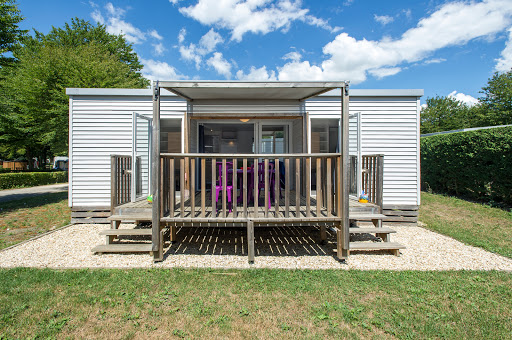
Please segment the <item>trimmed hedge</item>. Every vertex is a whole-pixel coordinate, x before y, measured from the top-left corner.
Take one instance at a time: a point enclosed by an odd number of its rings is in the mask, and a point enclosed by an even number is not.
[[[31,187],[35,186],[59,183],[64,183],[68,181],[68,171],[59,171],[57,172],[32,172],[12,173],[8,173],[0,174],[0,190],[16,188]]]
[[[431,136],[421,138],[421,174],[422,190],[461,196],[480,201],[512,205],[512,127],[497,128]]]

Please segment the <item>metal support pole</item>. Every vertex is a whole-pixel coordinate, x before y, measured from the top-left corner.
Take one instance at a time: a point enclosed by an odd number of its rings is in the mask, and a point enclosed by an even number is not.
[[[341,192],[339,192],[339,196],[341,207],[341,219],[340,232],[337,241],[341,243],[337,248],[342,250],[337,255],[339,259],[346,259],[349,254],[349,178],[350,174],[349,141],[349,83],[345,81],[345,85],[342,89],[341,99],[342,103],[341,118],[341,161]]]
[[[160,164],[159,160],[160,156],[160,90],[158,81],[155,81],[153,88],[153,122],[152,145],[151,155],[152,159],[151,170],[152,175],[151,192],[153,197],[152,210],[152,250],[154,258],[154,261],[163,261],[163,253],[160,229],[160,180]]]

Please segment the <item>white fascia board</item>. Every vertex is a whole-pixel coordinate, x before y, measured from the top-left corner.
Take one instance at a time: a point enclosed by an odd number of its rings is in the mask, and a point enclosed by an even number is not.
[[[424,94],[424,89],[349,89],[349,97],[422,97]],[[337,89],[318,95],[321,96],[326,96],[337,97],[341,96],[341,89]]]

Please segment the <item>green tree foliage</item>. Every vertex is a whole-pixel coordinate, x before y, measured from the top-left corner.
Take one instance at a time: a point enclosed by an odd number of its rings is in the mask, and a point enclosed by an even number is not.
[[[37,155],[42,160],[51,155],[67,154],[68,142],[68,98],[64,90],[69,87],[96,88],[144,88],[150,83],[138,72],[142,67],[131,47],[122,37],[108,34],[104,26],[93,26],[83,20],[75,19],[63,29],[54,28],[47,36],[37,32],[35,36],[27,39],[25,45],[14,53],[18,60],[15,67],[2,69],[5,79],[2,84],[0,123],[0,144],[3,148],[2,152],[10,157],[23,156],[29,159]]]
[[[479,99],[485,112],[486,113],[480,116],[482,126],[501,125],[512,124],[512,70],[504,73],[495,73],[492,78],[489,79],[487,86],[483,87],[481,92],[484,96]]]
[[[427,106],[422,108],[420,117],[421,123],[421,134],[465,128],[470,126],[471,108],[466,104],[453,98],[437,96],[433,98],[427,98],[426,102]]]
[[[11,52],[15,49],[19,42],[25,35],[27,31],[19,29],[18,23],[22,21],[23,19],[15,1],[13,0],[0,0],[0,66],[2,67],[11,64],[15,58],[5,55],[6,53]]]

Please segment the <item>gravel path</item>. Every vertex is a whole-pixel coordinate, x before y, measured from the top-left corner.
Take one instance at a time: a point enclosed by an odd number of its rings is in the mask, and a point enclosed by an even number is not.
[[[93,255],[90,250],[93,246],[105,243],[105,237],[97,234],[106,226],[81,224],[69,227],[4,251],[0,252],[0,267],[8,267],[97,268],[101,267],[120,268],[148,267],[163,268],[177,267],[210,268],[274,268],[297,269],[342,269],[381,270],[505,270],[512,271],[512,260],[483,250],[479,248],[468,246],[451,238],[432,232],[420,227],[410,227],[394,226],[397,234],[392,235],[392,240],[407,246],[400,257],[378,252],[353,252],[346,265],[335,260],[335,235],[329,232],[327,245],[318,245],[319,231],[314,228],[256,228],[256,257],[254,266],[247,263],[245,239],[245,228],[182,228],[177,231],[178,242],[171,247],[166,243],[165,260],[161,263],[153,263],[151,255],[145,254],[113,254]],[[127,224],[121,228],[129,228],[134,226]]]

